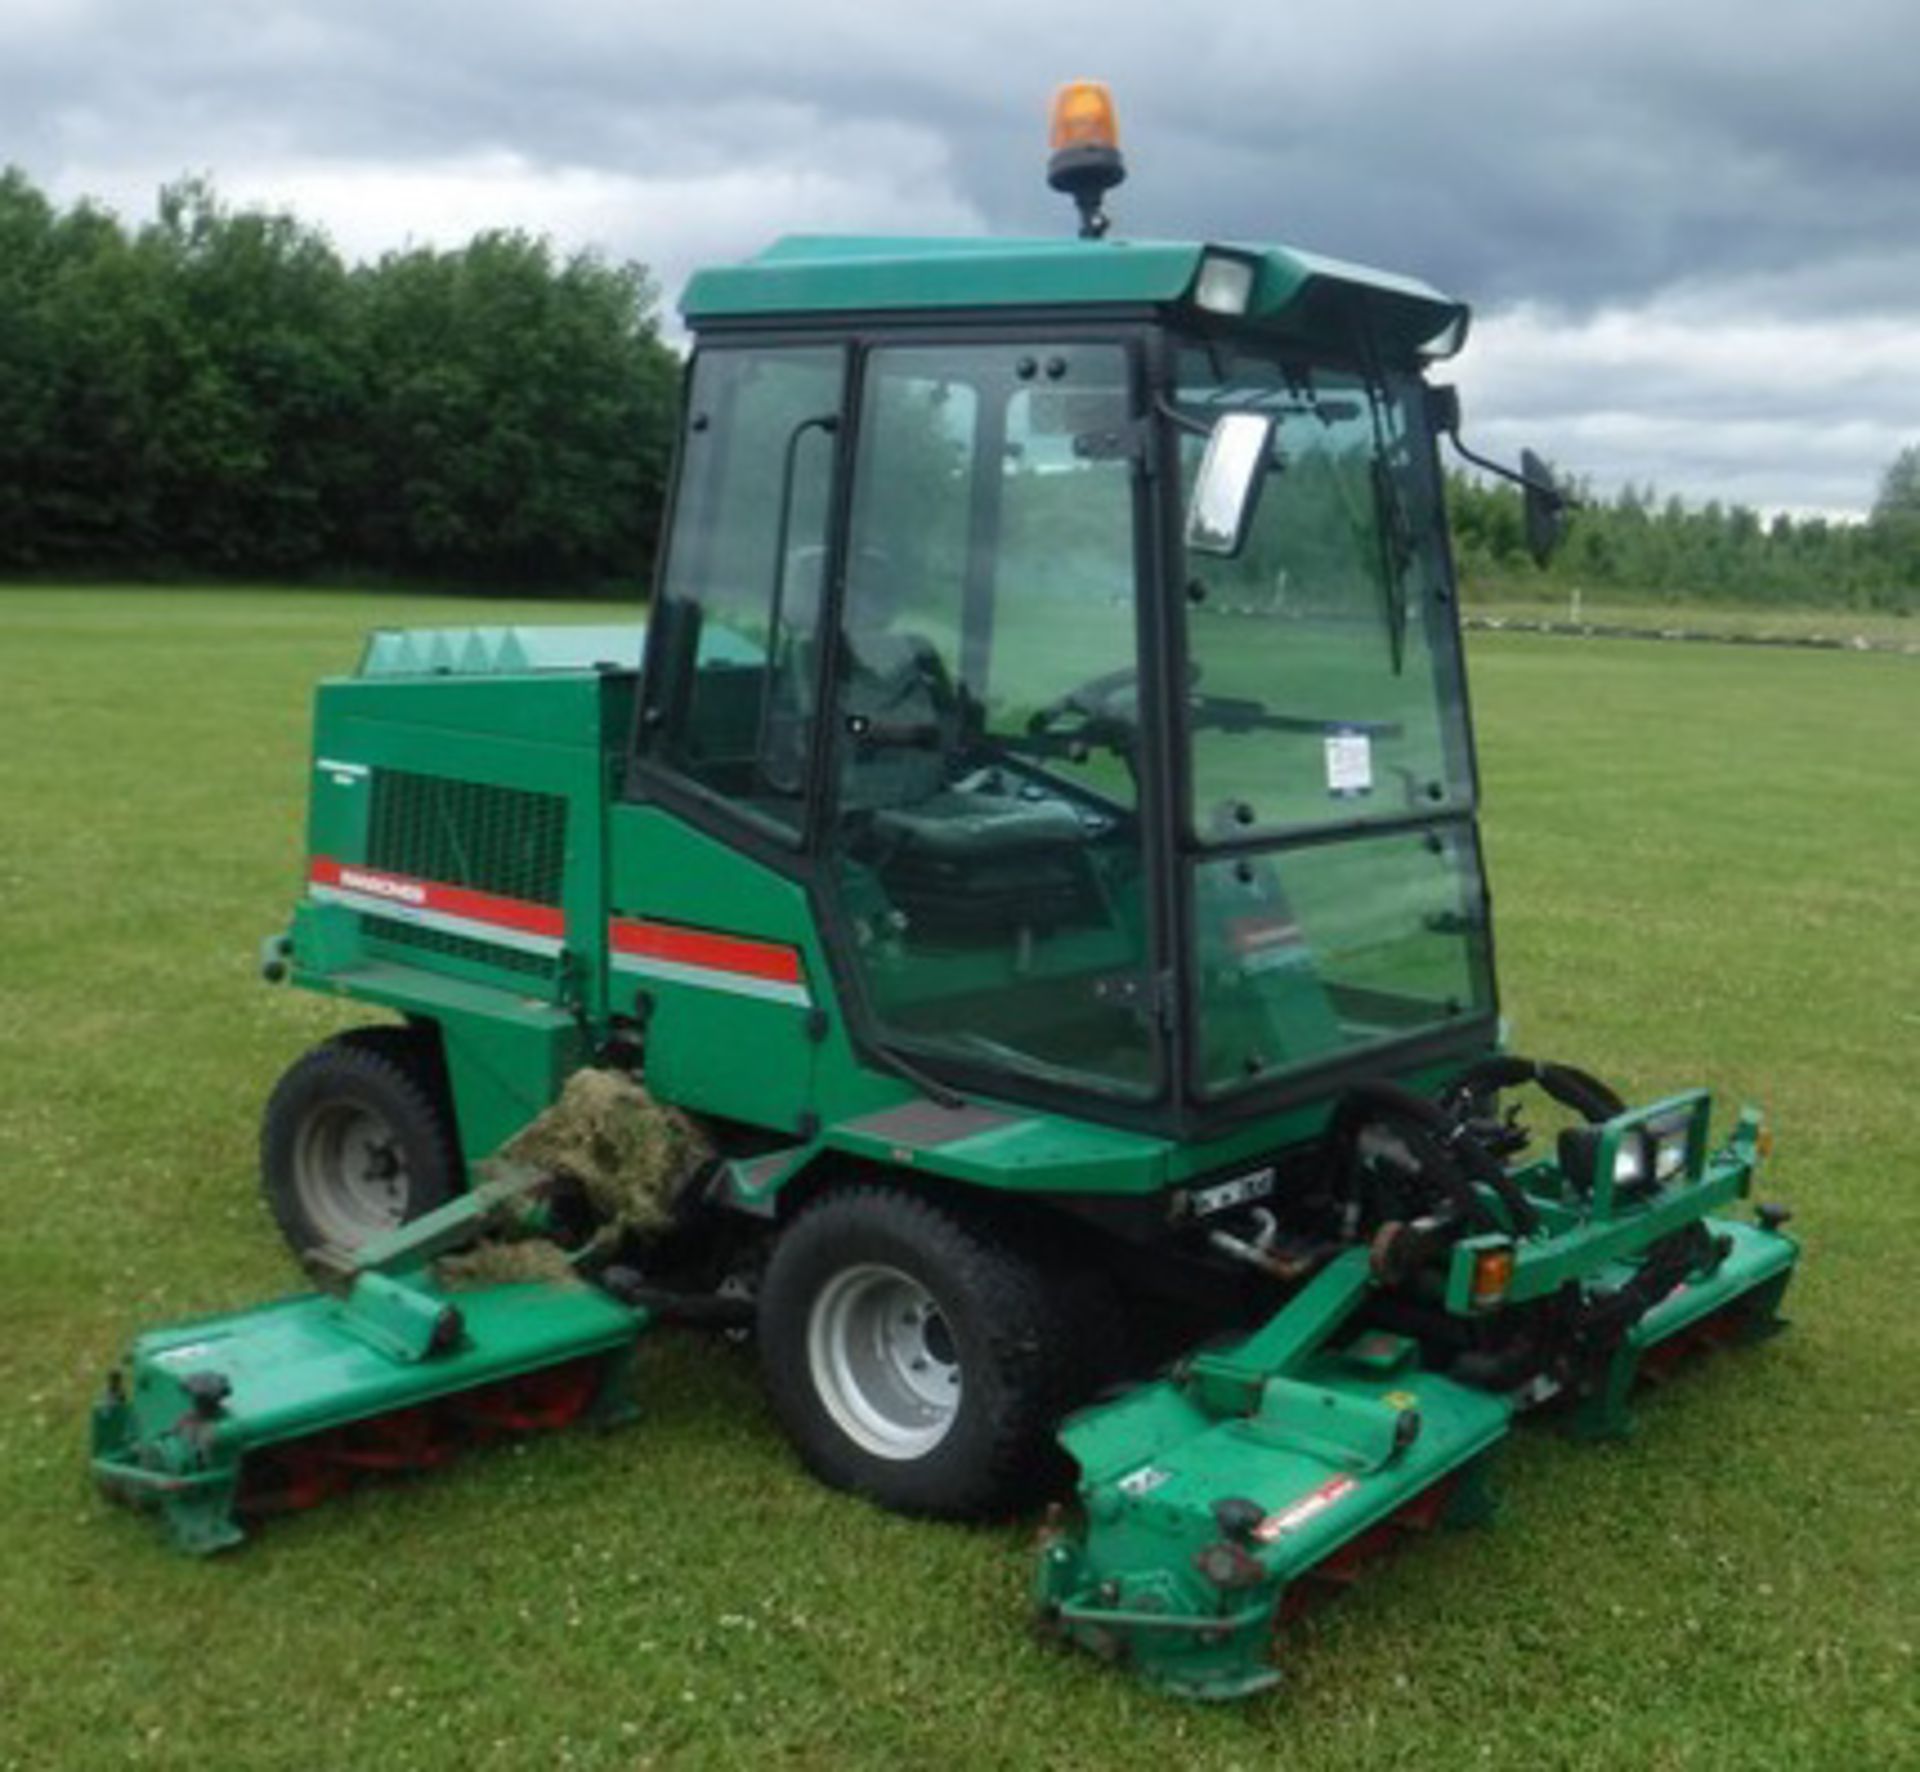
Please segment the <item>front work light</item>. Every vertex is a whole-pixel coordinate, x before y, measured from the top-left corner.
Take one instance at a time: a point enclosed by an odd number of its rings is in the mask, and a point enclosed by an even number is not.
[[[1648,1180],[1649,1170],[1645,1140],[1640,1134],[1630,1134],[1622,1139],[1616,1151],[1613,1169],[1613,1181],[1616,1190],[1623,1192],[1636,1188]]]
[[[1699,1091],[1620,1116],[1606,1124],[1569,1128],[1559,1135],[1561,1169],[1579,1192],[1594,1195],[1604,1174],[1609,1183],[1606,1192],[1615,1200],[1632,1203],[1666,1187],[1698,1178],[1704,1168],[1709,1100]],[[1603,1160],[1610,1164],[1610,1171],[1602,1171]]]
[[[1647,1130],[1647,1137],[1653,1152],[1652,1168],[1655,1179],[1663,1184],[1680,1177],[1687,1168],[1691,1132],[1690,1121],[1683,1119],[1677,1124],[1650,1126]]]

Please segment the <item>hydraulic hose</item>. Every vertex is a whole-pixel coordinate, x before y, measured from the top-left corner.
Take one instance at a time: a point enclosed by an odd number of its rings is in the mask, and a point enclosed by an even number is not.
[[[1625,1110],[1625,1101],[1607,1085],[1578,1067],[1547,1061],[1537,1061],[1515,1055],[1501,1055],[1480,1061],[1461,1074],[1442,1098],[1441,1109],[1449,1115],[1457,1115],[1475,1096],[1532,1083],[1593,1125],[1609,1119]]]
[[[1537,1213],[1494,1156],[1458,1121],[1434,1102],[1396,1084],[1375,1081],[1358,1084],[1342,1095],[1329,1126],[1329,1139],[1353,1161],[1360,1131],[1370,1123],[1390,1123],[1409,1135],[1410,1152],[1470,1220],[1488,1223],[1486,1207],[1470,1183],[1477,1181],[1492,1189],[1507,1210],[1508,1226],[1495,1228],[1529,1231],[1537,1225]]]

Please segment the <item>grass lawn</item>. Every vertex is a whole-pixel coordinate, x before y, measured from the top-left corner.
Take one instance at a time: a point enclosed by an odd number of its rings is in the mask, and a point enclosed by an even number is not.
[[[904,1523],[814,1486],[775,1435],[743,1353],[670,1333],[644,1347],[642,1424],[478,1457],[426,1482],[364,1490],[213,1564],[177,1557],[150,1524],[97,1503],[83,1472],[84,1413],[101,1374],[135,1327],[263,1298],[295,1282],[253,1186],[255,1116],[274,1077],[338,1012],[255,982],[254,943],[283,920],[298,875],[309,684],[351,664],[368,625],[510,620],[514,606],[344,594],[0,589],[0,1768],[795,1765],[1862,1767],[1920,1761],[1920,1342],[1913,1091],[1920,1038],[1920,660],[1486,635],[1471,645],[1505,997],[1522,1050],[1572,1058],[1640,1095],[1695,1082],[1770,1105],[1780,1136],[1771,1191],[1796,1202],[1807,1248],[1789,1335],[1650,1397],[1632,1443],[1598,1450],[1523,1432],[1504,1454],[1505,1519],[1493,1530],[1439,1538],[1391,1564],[1300,1633],[1281,1694],[1230,1710],[1185,1707],[1032,1639],[1025,1626],[1029,1526],[984,1531]]]

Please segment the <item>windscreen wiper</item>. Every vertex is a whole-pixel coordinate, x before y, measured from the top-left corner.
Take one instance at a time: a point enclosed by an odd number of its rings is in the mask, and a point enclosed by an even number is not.
[[[1385,604],[1391,666],[1395,676],[1403,674],[1406,614],[1405,573],[1414,553],[1412,533],[1397,479],[1388,463],[1388,436],[1383,414],[1387,394],[1376,367],[1370,365],[1365,383],[1374,440],[1371,474],[1383,573],[1383,599]]]

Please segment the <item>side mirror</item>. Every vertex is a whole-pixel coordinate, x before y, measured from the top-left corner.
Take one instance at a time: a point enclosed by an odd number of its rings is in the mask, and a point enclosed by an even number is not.
[[[1275,424],[1271,416],[1243,412],[1224,414],[1213,424],[1192,492],[1185,538],[1190,551],[1231,558],[1241,551],[1252,522],[1270,462]]]
[[[1524,490],[1523,522],[1526,546],[1536,565],[1544,569],[1564,538],[1569,500],[1558,488],[1551,469],[1539,455],[1529,449],[1522,451],[1521,462]]]
[[[1457,389],[1443,385],[1427,388],[1428,418],[1436,434],[1446,435],[1462,458],[1523,490],[1523,525],[1526,548],[1537,566],[1545,568],[1565,535],[1567,512],[1579,507],[1580,500],[1559,485],[1549,465],[1534,450],[1522,450],[1520,472],[1484,457],[1466,446],[1460,437],[1461,407]]]

